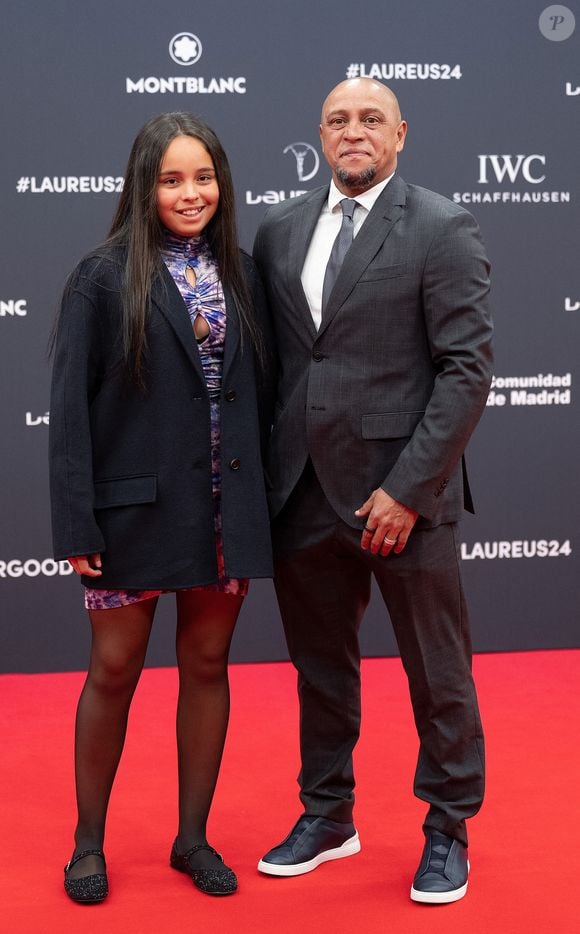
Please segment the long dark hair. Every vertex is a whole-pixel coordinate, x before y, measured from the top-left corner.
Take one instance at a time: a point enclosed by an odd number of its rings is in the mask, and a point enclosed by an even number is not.
[[[214,131],[195,116],[184,112],[160,114],[144,124],[134,141],[126,170],[123,190],[105,245],[123,244],[127,251],[123,289],[123,344],[126,364],[135,381],[143,386],[143,370],[146,352],[146,327],[152,284],[161,267],[161,248],[163,240],[163,228],[159,220],[157,208],[157,184],[161,164],[168,146],[177,136],[190,136],[202,144],[212,158],[219,190],[218,209],[204,230],[207,239],[217,265],[222,283],[233,295],[239,313],[242,334],[246,333],[259,349],[260,340],[251,312],[251,300],[243,272],[237,237],[233,181],[227,157]]]

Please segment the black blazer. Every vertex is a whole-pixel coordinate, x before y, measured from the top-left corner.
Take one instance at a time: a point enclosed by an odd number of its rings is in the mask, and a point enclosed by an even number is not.
[[[117,248],[102,256],[90,255],[75,270],[64,295],[58,323],[52,384],[50,424],[50,473],[54,553],[56,559],[102,552],[104,573],[97,579],[83,577],[84,584],[107,589],[165,589],[184,588],[216,582],[217,574],[211,478],[210,405],[199,354],[186,306],[166,267],[154,282],[147,331],[146,389],[141,391],[127,379],[122,360],[120,283],[125,262],[125,252]],[[269,577],[272,573],[269,526],[261,460],[261,441],[269,426],[269,383],[262,376],[257,391],[257,365],[249,337],[241,338],[239,320],[232,297],[226,289],[227,324],[221,402],[222,516],[226,575],[234,577]],[[258,321],[267,327],[264,296],[250,257],[242,254]]]

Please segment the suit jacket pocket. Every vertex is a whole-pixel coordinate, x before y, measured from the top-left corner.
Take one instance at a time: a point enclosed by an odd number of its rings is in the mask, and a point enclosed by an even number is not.
[[[386,413],[362,415],[362,437],[368,440],[393,439],[411,436],[416,426],[424,414],[424,409],[419,411]]]
[[[382,266],[370,265],[360,277],[359,282],[367,282],[399,277],[407,275],[409,263],[405,262],[386,266]]]
[[[121,506],[144,504],[155,502],[157,497],[157,476],[153,474],[147,474],[97,480],[94,485],[94,509],[102,509]]]

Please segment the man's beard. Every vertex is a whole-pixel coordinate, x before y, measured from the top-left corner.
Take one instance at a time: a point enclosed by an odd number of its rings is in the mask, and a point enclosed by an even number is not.
[[[365,189],[371,186],[376,176],[377,172],[376,166],[372,165],[357,173],[350,172],[343,168],[339,167],[336,168],[336,177],[346,189]]]

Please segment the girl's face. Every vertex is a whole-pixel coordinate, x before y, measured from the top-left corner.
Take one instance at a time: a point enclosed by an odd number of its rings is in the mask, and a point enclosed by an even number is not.
[[[157,185],[157,207],[160,221],[169,231],[179,236],[190,237],[199,236],[216,212],[219,204],[219,191],[214,167],[211,157],[201,142],[190,136],[179,136],[174,138],[167,148],[162,160]]]

